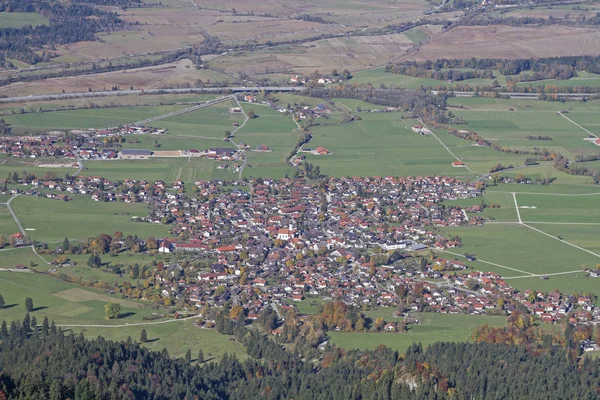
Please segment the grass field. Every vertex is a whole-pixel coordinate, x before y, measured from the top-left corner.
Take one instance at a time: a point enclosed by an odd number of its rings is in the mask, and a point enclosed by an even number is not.
[[[38,324],[41,324],[45,316],[59,324],[112,325],[119,325],[143,322],[142,317],[151,314],[152,310],[148,308],[141,302],[118,299],[92,289],[80,288],[75,285],[63,282],[47,275],[40,274],[0,272],[0,292],[8,305],[0,311],[0,319],[8,321],[22,319],[25,314],[24,301],[27,296],[33,298],[34,312],[30,315],[36,317]],[[82,332],[89,338],[102,336],[108,339],[125,340],[129,335],[134,340],[139,340],[142,328],[147,330],[149,342],[142,345],[154,350],[166,348],[171,356],[180,357],[190,348],[194,359],[201,348],[206,358],[220,358],[224,352],[235,353],[240,358],[246,358],[245,350],[239,343],[230,341],[228,337],[220,334],[214,330],[200,329],[193,326],[192,320],[140,326],[125,326],[109,328],[97,327],[65,327],[64,330],[72,330],[77,333]],[[105,320],[104,305],[110,299],[121,303],[123,317],[117,320]]]
[[[132,216],[146,216],[148,212],[147,206],[143,204],[123,203],[109,203],[95,202],[89,198],[82,195],[75,195],[72,201],[66,202],[28,196],[21,196],[14,200],[11,204],[17,216],[25,229],[35,229],[28,232],[31,238],[41,241],[61,240],[65,238],[84,239],[104,233],[122,232],[126,235],[137,235],[141,237],[153,236],[158,237],[166,235],[169,227],[154,224],[129,222]]]
[[[13,219],[6,205],[0,204],[0,235],[9,235],[19,232],[18,228]]]
[[[495,326],[503,326],[506,321],[505,317],[457,315],[428,313],[415,313],[413,316],[421,321],[423,325],[410,325],[407,333],[356,333],[328,332],[332,343],[347,349],[373,349],[382,344],[403,353],[412,343],[419,342],[426,346],[439,341],[465,342],[471,340],[471,332],[476,328],[484,324]],[[391,316],[392,310],[381,309],[374,312],[367,312],[367,316],[376,317],[381,316],[387,320],[394,320]]]
[[[0,28],[20,28],[29,25],[33,26],[42,25],[48,25],[49,23],[48,19],[40,14],[34,13],[8,12],[2,12],[0,15]]]
[[[169,106],[127,107],[105,109],[83,110],[71,110],[58,112],[27,114],[20,114],[3,117],[7,123],[11,124],[15,132],[19,133],[30,132],[38,132],[51,130],[70,129],[105,128],[128,124],[151,117],[165,114],[185,108],[187,106],[180,105],[178,106]]]

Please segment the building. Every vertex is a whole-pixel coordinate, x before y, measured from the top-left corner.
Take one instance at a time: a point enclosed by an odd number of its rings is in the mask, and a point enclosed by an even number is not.
[[[318,155],[326,155],[330,153],[327,148],[321,147],[317,147],[314,151],[313,149],[313,154]]]
[[[459,161],[454,161],[456,162],[452,162],[452,166],[455,167],[463,167],[466,165],[463,162]]]
[[[172,249],[172,246],[170,242],[166,239],[162,241],[161,241],[158,251],[161,253],[170,253]]]
[[[152,154],[153,153],[149,150],[133,149],[124,149],[119,152],[119,158],[122,159],[145,159],[149,158]]]

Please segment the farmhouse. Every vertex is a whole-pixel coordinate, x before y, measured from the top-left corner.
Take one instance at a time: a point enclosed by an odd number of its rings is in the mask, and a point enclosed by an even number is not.
[[[152,154],[153,153],[149,150],[131,149],[124,149],[126,150],[121,150],[119,153],[119,158],[124,159],[145,159],[149,158]]]
[[[326,148],[322,147],[317,147],[312,153],[315,155],[327,155],[331,153]]]

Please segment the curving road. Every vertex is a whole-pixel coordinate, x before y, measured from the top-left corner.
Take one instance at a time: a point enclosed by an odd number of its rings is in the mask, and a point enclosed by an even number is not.
[[[18,227],[20,231],[23,235],[27,235],[19,220],[18,219],[11,206],[11,202],[16,198],[20,196],[22,194],[16,194],[8,200],[6,204],[9,211],[11,215]]]

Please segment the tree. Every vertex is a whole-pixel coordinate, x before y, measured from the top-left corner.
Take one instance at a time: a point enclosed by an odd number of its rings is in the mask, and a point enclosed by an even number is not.
[[[70,248],[70,242],[68,238],[66,236],[63,242],[62,250],[64,251],[68,251]]]
[[[28,312],[33,312],[33,300],[29,297],[28,296],[25,300],[25,310]]]
[[[0,295],[0,309],[4,308],[5,306],[5,302],[2,295]]]
[[[249,119],[253,119],[257,118],[257,116],[254,111],[253,109],[250,109],[248,113],[247,112],[247,116]]]
[[[203,351],[201,350],[199,350],[197,360],[198,364],[203,363],[205,362],[204,355],[203,356]]]
[[[140,337],[140,342],[144,343],[148,341],[147,334],[146,330],[144,328],[141,332]]]
[[[185,354],[185,355],[184,359],[186,363],[190,363],[191,361],[191,353],[190,349],[188,349]]]
[[[117,319],[120,317],[121,309],[120,303],[111,301],[104,306],[107,319]]]

